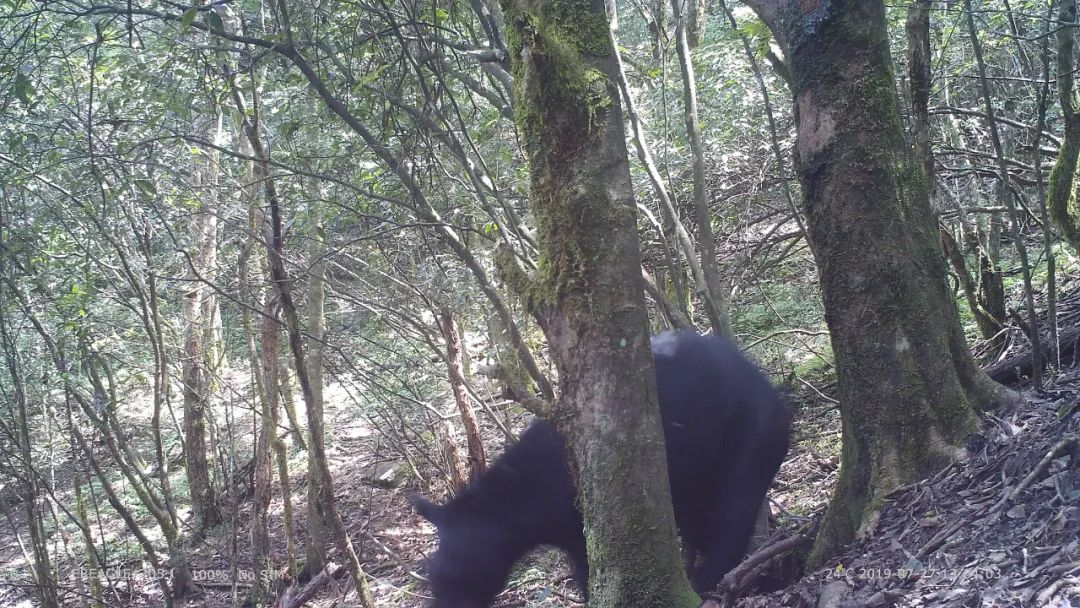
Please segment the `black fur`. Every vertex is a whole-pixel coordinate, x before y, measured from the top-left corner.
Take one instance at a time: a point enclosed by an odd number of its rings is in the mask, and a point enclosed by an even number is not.
[[[652,339],[675,517],[685,549],[699,558],[691,580],[698,591],[714,590],[722,576],[739,562],[749,541],[756,515],[767,489],[787,452],[791,413],[763,374],[729,341],[688,332],[667,332]],[[582,519],[576,507],[576,491],[567,467],[564,439],[549,422],[536,421],[480,479],[443,507],[419,498],[414,501],[418,512],[437,526],[440,543],[428,566],[437,608],[484,608],[500,592],[515,562],[539,544],[562,548],[569,556],[575,581],[586,592],[588,575]]]

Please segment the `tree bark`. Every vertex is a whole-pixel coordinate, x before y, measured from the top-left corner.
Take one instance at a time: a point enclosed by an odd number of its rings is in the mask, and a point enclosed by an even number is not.
[[[450,418],[440,418],[433,423],[433,429],[436,441],[441,449],[449,480],[452,496],[457,496],[469,485],[465,462],[461,455],[461,451],[454,435],[454,428]]]
[[[936,187],[934,159],[930,141],[929,100],[932,78],[931,67],[932,56],[930,40],[930,8],[931,0],[914,0],[909,7],[906,21],[908,72],[911,91],[911,132],[916,156],[921,162],[928,192],[932,193]]]
[[[254,490],[251,529],[252,554],[256,575],[249,599],[256,606],[267,605],[272,597],[272,591],[268,586],[262,574],[272,570],[269,524],[269,509],[272,492],[272,449],[276,433],[274,413],[278,408],[279,393],[275,388],[278,384],[279,305],[277,295],[269,290],[265,296],[262,312],[259,364],[264,386],[267,390],[263,391],[265,398],[258,409],[259,427],[254,456]]]
[[[465,385],[463,358],[464,348],[458,327],[451,310],[447,307],[440,312],[440,322],[446,343],[449,381],[454,398],[465,432],[469,455],[468,459],[469,479],[474,482],[486,469],[486,457],[476,415],[470,404]]]
[[[998,167],[999,179],[999,201],[1007,208],[1010,220],[1009,225],[1010,236],[1016,249],[1021,265],[1026,308],[1028,315],[1027,323],[1031,330],[1033,381],[1036,387],[1041,387],[1043,354],[1039,337],[1039,321],[1035,308],[1031,269],[1026,248],[1021,232],[1020,217],[1011,193],[1005,153],[995,118],[981,45],[975,24],[970,0],[965,0],[964,5],[969,34],[975,56],[981,94],[983,98],[985,113],[984,117],[990,132]]]
[[[712,329],[717,334],[729,337],[733,335],[728,311],[727,296],[717,262],[715,240],[712,228],[712,215],[707,199],[704,150],[698,113],[696,79],[692,63],[691,50],[695,44],[692,40],[693,22],[703,10],[682,14],[680,10],[680,0],[671,0],[676,27],[675,34],[683,85],[684,120],[692,156],[693,194],[693,205],[698,225],[699,245],[700,252],[699,256],[702,275],[699,286]],[[691,7],[697,6],[697,0],[681,0]],[[694,253],[687,252],[688,257]]]
[[[220,523],[222,516],[210,475],[209,450],[206,434],[206,420],[209,396],[206,346],[205,342],[208,304],[205,298],[205,286],[203,282],[216,254],[217,215],[213,205],[206,200],[205,186],[213,186],[216,180],[209,174],[218,170],[203,158],[196,158],[192,181],[197,196],[201,196],[195,227],[196,253],[188,259],[191,266],[188,275],[189,287],[185,297],[185,318],[186,324],[183,369],[183,383],[186,474],[190,491],[194,526],[197,534]]]
[[[1063,26],[1059,28],[1056,35],[1057,49],[1057,87],[1064,125],[1062,141],[1055,164],[1050,175],[1048,185],[1047,204],[1050,217],[1062,235],[1074,250],[1080,251],[1080,220],[1076,206],[1074,187],[1075,174],[1080,153],[1080,115],[1074,101],[1074,45],[1076,14],[1076,0],[1062,0],[1059,11],[1059,20]]]
[[[702,0],[680,0],[685,3],[686,25],[686,33],[688,45],[690,49],[696,48],[701,42],[703,37],[706,20],[706,3]],[[680,11],[676,10],[674,18],[678,20]]]
[[[617,82],[619,77],[603,0],[539,1],[503,0],[515,83],[518,123],[530,164],[532,205],[537,222],[541,257],[535,277],[528,277],[509,255],[496,256],[498,265],[511,286],[525,299],[545,334],[559,374],[561,393],[550,417],[567,437],[570,463],[578,485],[590,567],[590,606],[597,608],[696,607],[700,603],[687,580],[677,544],[649,344],[634,203]]]
[[[318,470],[318,477],[329,500],[325,503],[326,517],[330,524],[333,538],[356,585],[360,605],[365,608],[371,608],[375,605],[367,579],[356,551],[334,500],[334,488],[325,448],[325,431],[322,417],[313,413],[312,404],[315,400],[305,355],[299,316],[291,294],[291,280],[284,266],[284,243],[281,205],[271,168],[269,152],[262,142],[258,124],[257,95],[251,117],[247,116],[239,91],[234,87],[234,100],[240,113],[245,116],[243,127],[255,158],[255,177],[262,185],[265,198],[270,213],[266,234],[270,278],[284,318],[295,369],[305,405],[310,438],[309,448]],[[269,394],[277,385],[265,387]]]
[[[883,1],[845,0],[823,6],[793,0],[753,0],[748,3],[768,25],[790,59],[797,128],[796,165],[803,188],[808,228],[821,280],[825,312],[836,360],[842,419],[842,463],[838,483],[810,561],[818,565],[861,532],[872,530],[886,494],[896,487],[929,474],[961,455],[967,436],[977,428],[976,410],[1000,403],[1005,394],[975,367],[962,333],[954,298],[945,280],[945,268],[923,172],[905,142],[890,58]]]
[[[306,403],[308,419],[316,419],[318,428],[323,426],[323,341],[325,333],[325,275],[326,271],[325,254],[325,237],[320,217],[315,217],[310,253],[312,261],[308,287],[308,304],[307,309],[309,342],[310,346],[308,354],[309,364],[308,368],[311,396],[311,401]],[[331,528],[328,516],[327,504],[334,499],[321,475],[321,470],[314,451],[309,449],[307,453],[307,532],[304,567],[299,579],[304,580],[322,571],[326,564],[326,549],[328,532]],[[314,441],[309,424],[307,445],[311,445]]]

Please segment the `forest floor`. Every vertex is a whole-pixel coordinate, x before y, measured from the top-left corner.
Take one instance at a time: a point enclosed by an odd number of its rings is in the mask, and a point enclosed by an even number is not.
[[[1037,607],[1068,608],[1080,606],[1080,448],[1080,370],[1075,369],[1060,377],[1055,389],[1037,394],[1026,393],[1024,403],[986,416],[982,434],[972,445],[973,456],[966,462],[954,464],[929,479],[894,490],[874,529],[829,563],[831,567],[810,573],[781,591],[741,599],[737,605],[744,607],[956,607]]]
[[[1080,447],[1080,367],[1061,374],[1051,391],[1027,392],[1022,403],[985,417],[982,435],[972,443],[972,458],[944,469],[932,478],[894,491],[873,531],[820,571],[809,573],[782,589],[764,593],[796,578],[791,557],[776,560],[736,604],[744,607],[997,606],[1080,607]],[[329,408],[328,419],[332,433],[328,452],[340,510],[358,548],[379,606],[422,608],[430,597],[423,583],[424,557],[437,547],[433,528],[412,511],[407,496],[425,490],[412,474],[397,483],[372,480],[391,464],[412,469],[389,456],[386,440],[352,408]],[[835,482],[838,466],[839,413],[823,395],[815,404],[798,409],[793,447],[769,495],[779,538],[796,534],[822,513]],[[177,605],[216,607],[235,606],[230,586],[219,581],[233,569],[250,574],[249,526],[252,502],[245,497],[234,519],[215,530],[196,547],[191,558],[192,570],[203,579],[199,594]],[[508,589],[497,599],[497,608],[548,608],[581,606],[562,557],[555,551],[537,551],[515,570]],[[13,529],[20,529],[21,509],[11,503],[9,525],[0,527],[0,607],[31,607],[26,592],[26,568]],[[113,586],[110,606],[161,606],[160,593],[149,578],[137,576]],[[326,608],[360,605],[346,577],[338,575],[306,605]],[[304,538],[305,481],[301,451],[295,449],[291,483],[298,538]],[[285,564],[288,550],[284,540],[282,496],[276,491],[270,510],[276,563]],[[144,566],[134,558],[111,564],[119,578]],[[501,434],[493,426],[484,428],[491,455],[502,450]],[[433,467],[417,461],[419,471],[430,479],[438,478]],[[526,424],[523,414],[509,416],[518,428]],[[117,543],[127,542],[119,529],[111,538]],[[249,586],[241,584],[236,591],[242,599]],[[348,403],[348,399],[329,399],[328,403]]]
[[[424,575],[424,558],[438,547],[433,527],[414,512],[407,499],[412,493],[425,493],[415,476],[395,488],[372,481],[372,471],[382,472],[387,461],[400,465],[399,461],[384,456],[388,451],[365,419],[332,410],[334,435],[329,452],[339,506],[357,545],[379,607],[422,608],[432,599],[420,579]],[[796,424],[794,445],[775,482],[770,497],[774,516],[787,528],[806,524],[823,510],[835,481],[838,463],[839,412],[833,403],[802,409]],[[540,549],[516,567],[506,591],[498,597],[495,608],[551,608],[581,606],[578,591],[569,576],[569,568],[559,551]],[[328,608],[360,606],[350,583],[340,570],[340,578],[323,588],[307,606]],[[229,534],[216,541],[211,539],[192,561],[194,569],[221,570],[229,568]],[[270,509],[278,563],[285,563],[286,550],[282,522],[283,507],[280,496],[276,494]],[[188,606],[231,607],[230,590],[223,587],[205,588],[206,594],[189,602]],[[292,481],[298,536],[303,537],[305,475],[297,474]],[[503,450],[502,434],[490,423],[483,428],[490,458]],[[524,428],[527,416],[517,413],[507,413],[516,428]],[[238,535],[242,542],[235,554],[246,560],[246,528]],[[250,522],[250,500],[243,505],[238,521]],[[415,463],[430,480],[438,477],[436,471],[431,467]],[[239,565],[240,569],[251,568],[250,563]]]
[[[424,461],[402,462],[370,420],[359,414],[336,384],[327,389],[328,456],[340,511],[358,549],[379,607],[422,608],[431,598],[422,581],[425,557],[437,547],[434,528],[414,512],[407,499],[416,492],[442,501],[446,485],[437,481],[429,488],[412,473],[414,465],[426,480],[439,480],[437,468]],[[771,496],[773,511],[786,526],[807,522],[823,509],[835,480],[838,460],[839,414],[834,404],[803,408],[796,426],[795,444],[776,481]],[[194,545],[188,562],[198,582],[199,593],[175,603],[179,606],[222,608],[237,606],[229,580],[238,574],[241,581],[254,575],[250,547],[251,500],[249,480],[240,477],[232,485],[240,504],[228,520]],[[161,594],[139,549],[102,498],[99,510],[91,507],[91,519],[101,523],[108,561],[104,569],[111,584],[105,598],[109,606],[137,607],[162,605]],[[514,572],[507,590],[498,599],[496,607],[556,608],[582,605],[562,554],[553,550],[539,550],[527,558]],[[28,541],[23,510],[16,498],[0,489],[0,500],[7,500],[6,522],[0,523],[0,608],[31,608],[28,564],[18,543]],[[295,522],[294,538],[305,538],[306,478],[305,453],[294,445],[290,450],[290,483]],[[347,607],[360,605],[349,580],[342,570],[305,605],[316,607]],[[284,531],[284,500],[276,485],[270,509],[271,539],[275,562],[284,567],[289,552]],[[149,442],[147,409],[129,406],[124,412],[123,427],[137,429],[136,441]],[[504,447],[503,435],[484,415],[480,419],[490,458],[496,457]],[[500,415],[516,431],[525,427],[528,417],[515,406],[503,404]],[[82,586],[77,569],[66,562],[60,568],[62,584],[71,591]],[[64,460],[57,465],[56,486],[71,488],[72,463]],[[151,516],[142,511],[137,519],[152,541],[161,542]],[[70,508],[74,503],[73,492],[57,493],[58,502]],[[242,581],[235,590],[241,603],[251,585]],[[395,468],[401,474],[397,480],[374,479]],[[232,437],[237,444],[251,445],[250,432]],[[183,470],[172,474],[174,488],[183,485]],[[303,559],[303,546],[292,548],[299,561]],[[78,540],[77,529],[70,526],[69,539]],[[332,547],[330,561],[342,565]],[[72,591],[70,605],[81,605]],[[123,494],[124,482],[113,480]],[[80,555],[80,547],[74,543],[73,555]],[[66,553],[54,543],[53,553]],[[129,506],[137,501],[129,494]]]

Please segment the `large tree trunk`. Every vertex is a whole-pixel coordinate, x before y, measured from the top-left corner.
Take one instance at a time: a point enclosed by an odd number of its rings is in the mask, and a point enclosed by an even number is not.
[[[1050,173],[1047,200],[1049,215],[1062,235],[1073,248],[1080,251],[1080,218],[1077,210],[1074,188],[1075,173],[1080,152],[1080,115],[1074,101],[1074,24],[1076,20],[1076,0],[1062,0],[1059,11],[1059,21],[1066,25],[1057,30],[1057,87],[1064,125],[1062,141],[1054,167]]]
[[[208,200],[210,188],[203,192],[204,187],[215,185],[216,165],[200,157],[196,161],[192,180],[196,195],[201,197],[198,216],[194,227],[196,248],[188,274],[189,288],[185,296],[185,354],[183,362],[183,382],[186,473],[190,491],[196,534],[221,522],[222,517],[211,478],[206,423],[209,394],[206,345],[208,304],[205,283],[216,255],[217,214],[212,202]],[[213,129],[209,127],[204,131],[212,133]]]
[[[809,234],[819,270],[827,322],[836,359],[843,426],[842,464],[838,484],[810,561],[819,563],[860,532],[872,530],[885,495],[897,486],[925,476],[961,455],[967,436],[977,428],[976,410],[996,404],[1004,394],[975,366],[961,332],[955,301],[945,279],[945,267],[922,170],[905,143],[891,67],[883,1],[848,0],[831,3],[828,10],[794,0],[753,0],[749,3],[768,24],[791,62],[797,126],[796,163],[805,198]]]
[[[526,298],[547,338],[559,375],[561,392],[555,412],[547,412],[568,439],[570,461],[578,486],[590,566],[591,607],[598,608],[686,608],[700,604],[687,580],[677,545],[649,341],[634,204],[617,83],[618,72],[603,1],[503,0],[515,78],[519,125],[530,162],[532,205],[537,219],[541,259],[532,281],[503,254],[498,264],[516,291]]]

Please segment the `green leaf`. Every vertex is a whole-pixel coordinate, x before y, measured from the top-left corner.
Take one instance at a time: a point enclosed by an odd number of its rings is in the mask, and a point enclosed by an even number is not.
[[[1067,418],[1072,415],[1073,410],[1080,408],[1080,403],[1072,402],[1074,403],[1068,403],[1066,402],[1061,404],[1057,413],[1058,420],[1063,420]]]
[[[151,180],[145,179],[136,179],[135,184],[139,190],[148,195],[153,196],[157,194],[156,186]]]
[[[13,86],[13,91],[16,96],[24,105],[28,106],[32,105],[34,95],[36,91],[29,79],[24,73],[20,71],[16,74]]]
[[[182,18],[181,22],[182,26],[185,31],[189,29],[195,18],[198,12],[198,6],[195,6],[185,12]]]
[[[224,26],[222,18],[215,10],[211,9],[207,14],[207,22],[209,27],[212,32],[220,32],[224,31]]]
[[[378,80],[383,73],[391,67],[391,64],[387,63],[380,66],[374,70],[365,74],[357,80],[359,85],[364,86],[371,84]]]

